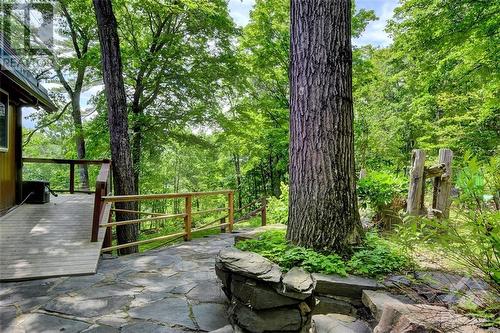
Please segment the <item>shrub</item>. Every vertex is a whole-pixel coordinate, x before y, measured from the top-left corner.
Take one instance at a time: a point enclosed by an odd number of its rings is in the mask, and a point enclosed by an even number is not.
[[[405,203],[406,181],[403,179],[384,172],[374,172],[372,171],[363,178],[358,181],[357,191],[361,208],[364,212],[372,210],[375,213],[372,220],[380,224],[385,229],[391,229],[393,224],[398,224],[401,220],[398,212],[405,207]]]
[[[403,179],[384,172],[379,172],[371,171],[364,177],[358,181],[357,188],[358,195],[361,207],[365,207],[369,206],[377,211],[381,211],[390,206],[394,199],[404,196],[406,188],[406,181]]]
[[[376,233],[369,233],[363,246],[356,251],[350,260],[343,260],[337,253],[320,253],[313,250],[291,245],[285,241],[285,231],[268,231],[263,233],[256,239],[240,242],[235,246],[242,250],[256,252],[281,266],[283,268],[287,270],[297,266],[303,268],[309,272],[313,273],[338,274],[344,277],[348,272],[356,274],[374,277],[378,277],[390,273],[400,271],[410,266],[410,260],[390,246],[390,243],[379,238]]]
[[[288,191],[289,189],[287,184],[281,183],[281,194],[279,198],[273,197],[268,198],[268,207],[267,209],[269,222],[272,223],[287,224],[288,220]]]

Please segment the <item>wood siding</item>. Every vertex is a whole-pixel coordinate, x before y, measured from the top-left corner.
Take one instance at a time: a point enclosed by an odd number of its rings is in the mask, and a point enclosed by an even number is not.
[[[15,136],[16,128],[16,110],[13,105],[9,104],[8,109],[8,147],[7,151],[0,151],[0,215],[15,204],[16,198],[16,178],[17,174],[15,153],[16,149],[16,140]],[[0,92],[3,98],[4,92]]]

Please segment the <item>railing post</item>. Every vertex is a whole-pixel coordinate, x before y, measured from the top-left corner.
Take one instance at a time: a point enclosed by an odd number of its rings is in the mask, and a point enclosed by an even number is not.
[[[224,217],[220,219],[220,225],[221,223],[220,231],[221,233],[225,233],[226,232],[226,228],[225,224],[226,218]]]
[[[103,206],[102,196],[103,194],[104,188],[104,184],[100,182],[96,182],[96,190],[94,198],[94,205],[93,220],[92,227],[91,242],[97,242],[98,238],[100,219],[101,214]]]
[[[191,232],[192,222],[192,196],[188,194],[185,198],[185,208],[184,227],[185,231],[184,240],[189,242],[192,238]]]
[[[228,208],[229,212],[228,216],[229,220],[228,231],[231,233],[233,231],[234,217],[234,191],[233,193],[232,191],[228,193],[228,203],[229,207]]]
[[[425,156],[425,152],[420,149],[416,149],[412,151],[412,154],[410,176],[409,182],[410,181],[408,194],[407,207],[407,214],[416,216],[424,213],[424,205],[423,198],[424,200],[425,183],[424,172]]]
[[[70,162],[70,179],[69,190],[72,195],[74,192],[75,174],[75,164],[72,162]]]
[[[261,202],[262,203],[261,220],[261,224],[262,226],[266,226],[267,222],[267,207],[266,209],[267,203],[267,199],[264,197]]]
[[[445,165],[445,171],[443,175],[434,178],[433,203],[432,207],[437,210],[441,212],[443,218],[449,218],[450,196],[452,184],[451,182],[452,170],[451,165],[453,156],[453,152],[449,149],[439,149],[439,163]]]
[[[106,230],[105,237],[103,243],[103,248],[111,247],[112,245],[112,227],[107,227]],[[108,223],[111,222],[112,218],[112,213],[110,212],[108,220]],[[104,253],[111,254],[112,254],[112,251],[108,251]]]

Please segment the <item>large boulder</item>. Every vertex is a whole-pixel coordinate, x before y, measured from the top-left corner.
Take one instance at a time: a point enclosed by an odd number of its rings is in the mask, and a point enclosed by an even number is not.
[[[406,304],[402,303],[398,304],[393,303],[385,306],[380,320],[378,324],[374,329],[374,333],[421,333],[425,332],[434,333],[444,332],[451,333],[485,333],[486,331],[477,326],[478,321],[468,318],[453,311],[443,307],[420,304],[416,305]]]
[[[281,272],[280,267],[267,259],[253,252],[246,252],[233,248],[227,248],[220,251],[216,259],[216,268],[259,280],[268,282],[277,283],[281,282]]]

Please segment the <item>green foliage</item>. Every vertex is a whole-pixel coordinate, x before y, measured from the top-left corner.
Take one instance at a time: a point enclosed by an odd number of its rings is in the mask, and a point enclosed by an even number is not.
[[[253,239],[237,243],[236,247],[242,250],[255,252],[263,256],[276,263],[285,269],[289,269],[296,266],[301,267],[311,273],[316,272],[330,274],[338,274],[344,276],[348,273],[374,277],[379,277],[391,273],[401,271],[409,267],[411,263],[409,259],[387,241],[382,239],[375,233],[371,233],[367,234],[364,245],[358,249],[356,251],[350,260],[346,260],[334,253],[320,253],[313,250],[291,245],[285,239],[285,231],[268,231],[261,234],[257,239]]]
[[[403,178],[395,176],[392,174],[378,171],[369,171],[366,176],[359,180],[357,184],[357,191],[360,202],[363,207],[367,207],[368,205],[372,208],[378,211],[388,207],[392,203],[395,198],[403,196],[406,190],[406,182]]]
[[[236,247],[242,250],[256,252],[281,266],[287,270],[293,267],[298,266],[302,267],[310,272],[321,272],[319,273],[346,275],[346,265],[340,256],[333,254],[323,255],[312,250],[301,247],[292,246],[285,241],[285,231],[267,231],[260,235],[258,239],[249,240],[237,243]]]
[[[267,210],[270,223],[287,224],[288,222],[288,199],[289,189],[287,184],[283,183],[281,185],[281,194],[279,198],[273,197],[268,198],[268,206]]]
[[[479,210],[483,209],[485,205],[490,204],[498,199],[500,188],[500,178],[498,170],[500,170],[500,156],[493,156],[488,163],[481,164],[476,157],[471,155],[470,153],[466,153],[463,162],[464,166],[457,175],[456,184],[460,191],[459,203],[470,210]]]
[[[374,232],[371,232],[366,234],[365,242],[362,248],[355,252],[348,263],[350,271],[355,274],[371,276],[379,276],[386,275],[390,273],[405,270],[411,266],[411,261],[408,256],[398,249],[388,241],[381,238]]]
[[[396,239],[406,248],[411,251],[417,244],[435,248],[444,253],[447,259],[460,266],[472,275],[479,275],[495,288],[500,291],[500,212],[497,205],[498,199],[499,178],[498,173],[499,160],[497,156],[492,157],[488,163],[481,163],[470,154],[465,154],[463,166],[456,176],[456,181],[460,194],[453,205],[454,209],[449,219],[438,220],[416,217],[408,217],[404,219],[404,223],[398,227]]]

